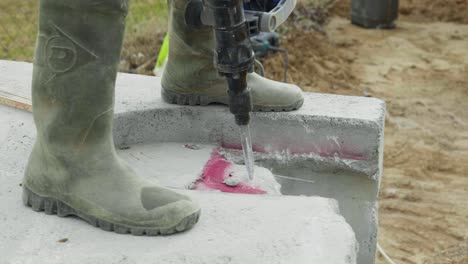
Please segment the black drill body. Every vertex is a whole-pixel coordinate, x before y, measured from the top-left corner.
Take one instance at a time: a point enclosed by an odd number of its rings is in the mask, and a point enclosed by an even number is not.
[[[219,73],[226,78],[228,83],[229,105],[231,113],[234,114],[237,125],[248,125],[250,121],[250,113],[252,110],[252,102],[247,83],[247,74],[253,71],[254,59],[254,54],[251,45],[249,31],[245,19],[243,5],[243,0],[204,0],[203,4],[205,9],[210,14],[211,19],[210,23],[214,30],[216,42],[215,53],[215,64]]]

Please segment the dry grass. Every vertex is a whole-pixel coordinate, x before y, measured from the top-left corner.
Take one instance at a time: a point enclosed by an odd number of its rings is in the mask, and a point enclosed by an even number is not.
[[[126,63],[123,64],[122,70],[131,71],[137,67],[141,62],[147,60],[158,52],[167,24],[167,8],[164,0],[132,0],[130,3],[130,9],[127,21],[127,31],[124,43],[124,49],[122,53],[122,60],[128,62],[128,67],[125,67]],[[23,61],[32,61],[34,52],[35,42],[37,31],[38,5],[39,1],[35,0],[0,0],[0,59]]]
[[[38,1],[34,0],[23,0],[19,1],[15,0],[0,0],[0,59],[5,59],[23,61],[31,61],[33,57],[35,40],[37,29],[37,22],[38,12],[37,14]]]
[[[138,1],[132,1],[131,8],[127,21],[126,35],[121,56],[121,61],[120,70],[124,72],[129,72],[141,74],[151,74],[165,34],[167,30],[168,12],[165,0],[140,0]]]

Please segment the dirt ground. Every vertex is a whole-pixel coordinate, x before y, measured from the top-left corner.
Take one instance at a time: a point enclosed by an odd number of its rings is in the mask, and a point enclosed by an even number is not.
[[[306,91],[322,92],[377,97],[386,101],[388,112],[386,122],[384,172],[380,197],[380,224],[379,243],[396,263],[447,264],[468,264],[468,0],[401,0],[400,17],[395,30],[367,30],[349,24],[349,1],[339,1],[331,10],[331,19],[321,34],[314,30],[295,29],[294,24],[288,24],[289,29],[284,33],[282,45],[290,51],[290,81],[298,84]],[[267,60],[265,66],[270,78],[282,79],[282,60],[275,57]],[[388,263],[380,255],[377,263]]]

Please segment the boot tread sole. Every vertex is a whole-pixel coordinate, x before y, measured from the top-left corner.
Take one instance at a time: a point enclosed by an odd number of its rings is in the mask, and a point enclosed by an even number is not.
[[[171,104],[183,105],[198,106],[205,106],[211,104],[226,104],[224,103],[205,95],[195,94],[182,94],[167,90],[163,88],[161,93],[164,101]],[[302,99],[288,105],[275,106],[255,105],[253,107],[253,111],[258,112],[287,112],[296,110],[300,108],[303,104],[304,100]]]
[[[188,230],[192,228],[198,221],[200,216],[200,210],[184,218],[176,225],[169,228],[155,228],[135,227],[109,222],[84,213],[74,209],[65,203],[54,198],[48,197],[43,197],[34,193],[26,187],[23,186],[23,201],[24,205],[30,207],[37,212],[44,212],[48,215],[52,215],[56,214],[60,217],[73,216],[77,216],[93,226],[103,230],[120,234],[131,234],[137,236],[141,236],[145,235],[149,236],[168,235]]]

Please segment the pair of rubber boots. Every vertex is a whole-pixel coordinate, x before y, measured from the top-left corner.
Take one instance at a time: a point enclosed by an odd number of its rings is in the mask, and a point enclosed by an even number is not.
[[[32,91],[34,120],[37,128],[37,138],[27,166],[23,183],[23,202],[35,210],[60,216],[75,215],[95,226],[108,231],[138,235],[165,235],[190,229],[199,220],[200,206],[188,197],[164,188],[139,176],[123,161],[116,154],[112,134],[114,99],[114,88],[124,32],[128,4],[127,0],[40,0],[39,28],[34,65]],[[213,33],[210,27],[191,29],[186,26],[184,20],[184,10],[187,0],[175,0],[170,3],[170,49],[169,60],[162,79],[163,97],[168,103],[191,104],[227,103],[226,81],[219,77],[213,65]],[[296,109],[302,105],[303,99],[300,89],[296,86],[271,81],[250,73],[249,81],[256,110],[270,110],[279,111]]]

